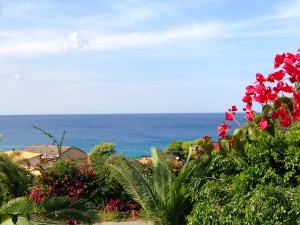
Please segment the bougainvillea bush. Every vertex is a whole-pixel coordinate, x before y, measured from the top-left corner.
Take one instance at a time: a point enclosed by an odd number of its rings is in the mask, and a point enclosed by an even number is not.
[[[36,202],[40,201],[46,198],[58,196],[81,198],[91,201],[95,203],[101,198],[101,185],[98,177],[95,173],[93,168],[89,165],[82,164],[78,164],[73,161],[68,161],[60,160],[55,163],[53,167],[49,168],[44,168],[40,167],[41,176],[36,177],[36,185],[31,194]]]
[[[245,117],[249,122],[230,133],[230,122],[235,122],[235,115],[238,110],[236,106],[232,106],[225,114],[225,121],[218,127],[219,133],[219,140],[213,147],[206,144],[212,142],[211,138],[205,137],[199,143],[213,159],[205,180],[194,178],[190,185],[194,207],[188,218],[188,224],[300,224],[299,206],[300,190],[299,186],[300,182],[300,92],[299,84],[300,78],[300,48],[296,54],[286,53],[276,55],[274,62],[275,71],[267,75],[257,73],[255,82],[247,87],[245,94],[242,100],[245,104]],[[262,108],[261,112],[255,112],[253,108],[254,104],[260,104]],[[200,161],[205,159],[205,155]]]

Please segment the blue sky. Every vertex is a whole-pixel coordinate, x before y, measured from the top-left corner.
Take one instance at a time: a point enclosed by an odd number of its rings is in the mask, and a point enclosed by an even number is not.
[[[166,1],[160,0],[88,0],[56,0],[33,1],[19,0],[1,0],[0,5],[0,93],[1,103],[0,114],[123,113],[139,113],[224,112],[232,105],[243,106],[242,99],[245,86],[254,82],[256,71],[265,74],[273,72],[273,59],[275,54],[288,51],[295,52],[300,46],[300,0],[181,0]]]

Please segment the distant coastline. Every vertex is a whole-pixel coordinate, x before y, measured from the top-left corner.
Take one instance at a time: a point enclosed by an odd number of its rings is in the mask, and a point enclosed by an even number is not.
[[[21,149],[30,145],[45,144],[50,144],[50,139],[32,127],[32,124],[43,129],[52,134],[55,138],[59,140],[63,131],[66,131],[64,145],[75,146],[89,153],[96,144],[103,142],[111,142],[116,144],[117,153],[122,153],[127,156],[149,155],[151,147],[165,148],[171,141],[178,140],[194,140],[203,136],[207,135],[217,139],[217,126],[224,121],[224,113],[128,113],[126,114],[74,114],[20,115],[0,115],[0,131],[3,135],[3,139],[0,143],[0,150]],[[243,114],[237,114],[238,121],[243,121]],[[234,128],[237,125],[232,122]]]

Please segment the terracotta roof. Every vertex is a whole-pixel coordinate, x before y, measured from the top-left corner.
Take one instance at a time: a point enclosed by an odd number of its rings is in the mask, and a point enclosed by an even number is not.
[[[144,157],[140,160],[139,161],[140,163],[145,164],[151,163],[152,161],[151,157]]]
[[[27,147],[23,150],[23,151],[39,153],[43,155],[41,156],[44,158],[53,158],[57,157],[58,153],[58,147],[54,145],[35,145]],[[82,152],[86,154],[84,151],[78,148],[71,146],[62,146],[61,150],[62,154],[70,150],[77,150]]]
[[[17,153],[16,154],[15,158],[18,160],[19,159],[29,159],[37,157],[42,155],[41,154],[41,153],[30,152],[17,150],[9,150],[11,151],[6,151],[2,153],[10,155]]]

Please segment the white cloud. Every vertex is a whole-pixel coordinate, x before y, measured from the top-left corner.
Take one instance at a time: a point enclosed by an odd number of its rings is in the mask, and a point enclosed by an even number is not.
[[[62,47],[63,51],[67,52],[68,51],[80,50],[84,48],[88,44],[87,40],[86,40],[79,36],[77,32],[72,32],[74,33],[69,34],[67,38],[62,42]]]
[[[11,77],[15,80],[20,80],[24,78],[19,74],[15,74]]]
[[[278,9],[279,13],[279,17],[282,18],[299,18],[300,16],[300,0],[293,0],[288,2],[284,1],[281,6],[280,5]]]
[[[103,37],[97,37],[95,36],[90,38],[89,45],[85,50],[107,50],[132,47],[143,46],[147,47],[148,46],[154,44],[169,43],[173,41],[188,41],[192,39],[199,39],[218,38],[223,35],[225,35],[224,30],[224,25],[221,23],[208,23],[206,24],[199,24],[188,26],[180,27],[172,29],[166,31],[156,32],[144,32],[146,33],[138,32],[129,33],[101,36]]]

